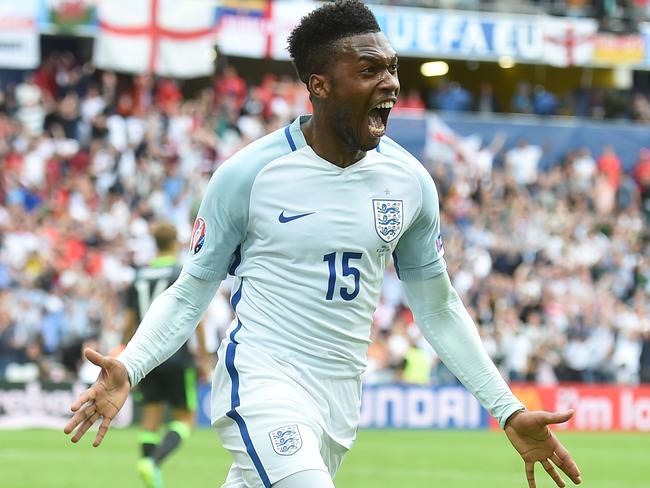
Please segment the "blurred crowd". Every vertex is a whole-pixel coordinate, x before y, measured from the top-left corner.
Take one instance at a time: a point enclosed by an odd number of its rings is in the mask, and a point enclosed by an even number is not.
[[[486,165],[478,158],[464,158],[466,152],[459,141],[457,156],[445,161],[429,161],[429,169],[436,182],[440,196],[445,256],[453,283],[476,322],[487,351],[507,379],[550,385],[560,382],[605,382],[628,384],[650,381],[650,161],[650,150],[642,150],[631,174],[625,174],[613,147],[605,146],[601,155],[592,156],[584,147],[569,151],[563,161],[544,173],[538,169],[544,150],[523,140],[505,152],[494,151],[489,157],[495,159]],[[391,274],[375,318],[370,356],[376,378],[385,378],[385,365],[391,363],[395,372],[408,382],[448,382],[454,380],[412,324],[413,318],[403,303],[398,281]]]
[[[542,84],[533,85],[526,81],[518,82],[509,100],[504,102],[496,96],[493,85],[488,81],[483,81],[476,92],[472,92],[456,81],[441,79],[433,90],[429,91],[424,98],[417,99],[417,93],[412,93],[409,99],[410,106],[457,112],[465,112],[472,111],[485,114],[504,112],[545,116],[571,116],[598,119],[623,119],[646,123],[650,122],[650,100],[646,94],[638,90],[622,90],[611,88],[600,88],[582,89],[560,95],[549,91]]]
[[[210,85],[185,94],[175,81],[147,76],[126,77],[78,65],[70,55],[56,55],[18,84],[0,88],[0,381],[93,379],[94,370],[81,359],[82,348],[91,344],[106,354],[121,347],[124,318],[124,296],[138,266],[144,265],[156,255],[151,230],[156,221],[169,220],[177,227],[179,239],[186,250],[196,209],[212,172],[229,156],[248,143],[311,110],[304,86],[291,78],[265,77],[259,85],[249,86],[232,67],[223,69]],[[426,161],[440,192],[446,257],[455,285],[477,323],[485,346],[507,379],[553,383],[559,381],[594,381],[632,384],[650,380],[650,274],[647,224],[650,207],[650,151],[642,154],[633,174],[622,173],[620,161],[610,147],[596,157],[581,149],[568,153],[564,162],[545,173],[538,170],[540,149],[523,142],[509,151],[496,151],[487,166],[460,155],[453,161]],[[368,381],[446,382],[454,381],[415,328],[393,269],[389,269],[371,330],[374,342],[369,351]],[[203,319],[208,350],[215,351],[232,318],[226,281]]]
[[[124,292],[133,279],[135,268],[154,258],[155,248],[150,229],[161,218],[175,224],[184,250],[188,242],[195,213],[210,176],[222,161],[251,141],[282,126],[297,114],[309,112],[307,95],[295,80],[267,76],[259,86],[249,88],[233,69],[227,68],[211,84],[185,99],[177,83],[172,80],[121,76],[78,65],[70,55],[56,55],[18,84],[0,89],[0,336],[0,377],[29,378],[40,375],[55,379],[74,377],[81,365],[81,347],[95,344],[107,353],[121,344]],[[215,320],[222,329],[231,319],[229,307],[216,304],[210,311],[205,326],[214,328]],[[216,351],[217,332],[212,330],[210,346]]]

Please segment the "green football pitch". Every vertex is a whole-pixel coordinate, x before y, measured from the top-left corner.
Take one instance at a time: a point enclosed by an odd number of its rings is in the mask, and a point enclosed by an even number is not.
[[[360,431],[356,445],[346,458],[335,481],[337,488],[418,488],[423,487],[460,488],[517,488],[526,487],[522,463],[503,435],[497,432],[408,431]],[[0,431],[0,488],[137,488],[142,486],[133,468],[139,453],[134,429],[111,430],[100,448],[93,449],[85,438],[77,445],[72,445],[62,433],[51,430]],[[650,488],[650,434],[561,433],[561,438],[581,467],[584,488]],[[220,487],[230,464],[229,455],[220,448],[216,434],[209,430],[197,430],[187,442],[163,467],[165,488]],[[537,476],[539,488],[556,486],[538,465]]]

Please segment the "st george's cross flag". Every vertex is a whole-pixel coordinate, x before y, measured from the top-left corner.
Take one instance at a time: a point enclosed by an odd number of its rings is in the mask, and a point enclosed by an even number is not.
[[[211,75],[214,69],[214,47],[216,19],[216,3],[212,0],[99,0],[97,6],[97,14],[100,31],[94,47],[93,60],[95,65],[100,68],[130,73],[149,73],[178,78],[190,78]]]

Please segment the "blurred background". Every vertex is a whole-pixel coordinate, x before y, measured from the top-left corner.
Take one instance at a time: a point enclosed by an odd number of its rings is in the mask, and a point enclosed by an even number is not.
[[[440,196],[445,255],[454,284],[476,322],[488,353],[529,408],[577,409],[567,429],[650,431],[650,91],[650,0],[506,0],[379,0],[368,3],[400,57],[401,97],[389,120],[389,135],[414,153],[434,177]],[[307,92],[294,73],[284,46],[290,29],[317,4],[307,1],[109,0],[2,0],[0,7],[0,428],[61,426],[71,400],[98,372],[81,358],[83,347],[92,346],[104,353],[118,352],[122,341],[126,291],[138,269],[155,256],[152,226],[165,219],[176,226],[184,260],[196,210],[212,172],[242,146],[310,111]],[[459,385],[419,334],[391,267],[373,321],[362,421],[364,427],[496,429],[494,422]],[[226,280],[204,318],[208,351],[214,353],[233,317],[228,301],[229,284]],[[207,383],[200,388],[199,424],[208,426]],[[137,405],[128,404],[119,424],[128,426],[137,415]]]

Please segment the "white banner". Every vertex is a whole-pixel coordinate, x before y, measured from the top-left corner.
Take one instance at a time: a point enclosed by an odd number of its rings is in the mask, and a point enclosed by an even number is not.
[[[0,383],[0,429],[45,428],[62,428],[69,420],[72,415],[69,407],[88,386],[81,383],[70,384],[66,383],[47,384],[33,382],[28,384],[6,383]],[[131,395],[112,423],[116,427],[124,427],[130,425],[133,421],[133,401]]]
[[[593,65],[594,45],[598,25],[593,19],[553,18],[548,16],[471,12],[376,5],[370,5],[381,28],[399,55],[427,58],[469,59],[495,61],[504,56],[512,57],[517,62],[548,64],[560,66],[575,65],[586,66]],[[303,16],[318,6],[318,2],[302,1],[277,1],[272,3],[269,9],[222,9],[218,24],[218,45],[225,54],[258,58],[288,59],[286,48],[287,36]]]
[[[234,12],[225,12],[220,15],[217,28],[217,44],[221,52],[225,54],[259,59],[266,57],[269,21],[263,16],[261,12],[256,15]]]
[[[27,69],[35,68],[39,64],[40,56],[39,36],[36,22],[37,4],[36,0],[1,0],[0,5],[0,68]]]
[[[100,31],[94,47],[94,62],[97,67],[132,73],[153,72],[160,75],[181,78],[190,78],[210,75],[214,70],[215,4],[212,0],[194,0],[190,2],[181,0],[101,0],[98,4],[98,16]]]
[[[287,48],[287,40],[293,28],[297,25],[301,18],[320,5],[320,4],[306,0],[302,1],[277,1],[270,4],[267,10],[232,10],[224,9],[221,14],[218,23],[217,43],[221,51],[226,54],[254,58],[268,58],[286,60],[290,58]]]
[[[278,2],[273,4],[273,14],[272,21],[270,25],[270,36],[269,54],[272,59],[291,59],[287,49],[287,41],[289,36],[302,17],[306,15],[319,5],[305,0],[301,2]]]
[[[563,67],[576,65],[583,66],[593,64],[595,40],[598,27],[597,22],[592,19],[576,19],[554,18],[544,18],[543,26],[544,36],[544,61],[550,65]]]

